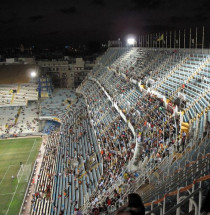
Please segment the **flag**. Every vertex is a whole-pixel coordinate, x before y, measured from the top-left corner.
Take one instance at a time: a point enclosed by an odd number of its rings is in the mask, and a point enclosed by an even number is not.
[[[164,34],[162,34],[157,40],[157,42],[164,40]]]

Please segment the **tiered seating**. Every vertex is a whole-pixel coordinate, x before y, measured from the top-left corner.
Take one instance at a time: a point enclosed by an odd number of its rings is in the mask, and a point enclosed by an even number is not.
[[[61,117],[64,112],[66,112],[75,101],[76,97],[73,91],[69,90],[62,89],[59,89],[55,90],[52,97],[42,100],[41,105],[41,111],[40,115],[42,116]]]
[[[98,146],[96,140],[95,135],[88,119],[86,108],[81,97],[75,104],[72,104],[71,109],[69,113],[65,113],[65,117],[61,118],[62,122],[59,133],[51,133],[48,145],[47,152],[45,156],[46,160],[42,165],[40,176],[40,181],[37,187],[37,194],[39,197],[41,191],[41,204],[38,200],[39,198],[34,198],[35,203],[33,208],[34,214],[41,214],[45,211],[51,209],[51,214],[58,214],[62,211],[66,214],[74,214],[74,209],[82,205],[85,198],[88,198],[96,187],[101,176],[102,172],[101,164],[100,163],[101,159]],[[42,183],[47,184],[43,189]],[[47,196],[47,198],[43,199],[43,194]],[[50,204],[50,199],[52,199],[52,204]],[[47,166],[45,169],[46,163],[47,161]]]
[[[12,125],[14,125],[15,121],[15,117],[18,112],[19,107],[0,107],[0,136],[4,136],[4,135],[9,133],[9,129],[8,128]]]
[[[155,154],[155,149],[157,150],[156,153],[160,153],[160,156],[168,154],[168,147],[174,144],[179,131],[179,119],[175,117],[172,117],[173,112],[171,112],[165,108],[162,100],[153,95],[147,94],[143,94],[131,83],[124,80],[123,78],[112,71],[106,71],[101,74],[98,79],[102,85],[106,88],[108,93],[117,101],[118,105],[126,114],[127,118],[135,128],[137,134],[145,132],[147,137],[147,140],[144,146],[145,153],[142,154],[142,158]],[[157,144],[158,142],[161,146],[158,150]],[[141,138],[141,135],[138,136],[139,142]]]
[[[34,101],[38,100],[37,86],[36,84],[28,83],[29,84],[11,85],[1,85],[0,88],[0,106],[26,106],[28,101]]]
[[[2,86],[1,84],[0,89],[0,105],[2,106],[6,106],[10,104],[12,99],[12,94],[9,92],[11,88],[9,87],[11,86],[4,85]]]
[[[150,78],[154,79],[156,82],[155,86],[159,85],[162,80],[162,78],[168,75],[174,70],[175,70],[184,62],[185,62],[187,58],[188,60],[189,54],[184,53],[180,52],[175,52],[177,53],[171,52],[169,55],[169,56],[166,60],[159,64],[159,66],[153,69],[152,73],[150,74]],[[166,56],[163,57],[163,58],[164,59]]]
[[[100,144],[101,153],[104,161],[103,164],[103,176],[104,180],[100,181],[101,186],[98,193],[94,193],[93,197],[96,196],[98,197],[100,194],[100,190],[104,192],[108,189],[119,176],[122,172],[126,164],[133,155],[133,149],[135,146],[135,144],[132,133],[128,128],[127,124],[123,121],[119,114],[111,104],[108,100],[103,92],[97,85],[97,84],[89,80],[80,90],[86,98],[89,106],[90,115],[92,118],[92,122],[96,131],[97,137]],[[110,173],[109,169],[113,169],[112,173]]]
[[[130,82],[126,77],[142,81],[148,80],[155,74],[154,80],[157,82],[152,89],[157,89],[159,93],[170,97],[170,99],[176,99],[175,94],[182,90],[182,93],[189,92],[188,82],[192,83],[196,80],[202,77],[202,82],[207,84],[200,85],[196,90],[201,93],[199,102],[203,103],[201,108],[196,104],[197,112],[193,115],[201,114],[203,117],[200,124],[203,129],[200,129],[200,134],[203,134],[205,121],[203,112],[208,110],[209,106],[208,99],[206,102],[203,98],[208,98],[208,75],[200,76],[207,70],[208,60],[208,56],[202,55],[197,55],[164,51],[156,51],[149,50],[144,52],[140,50],[136,49],[128,52],[123,55],[112,64],[110,64],[109,68],[99,67],[94,72],[93,76],[89,75],[89,80],[86,79],[82,87],[82,92],[92,99],[86,102],[99,108],[96,114],[92,114],[93,122],[97,121],[94,127],[97,131],[97,135],[103,132],[104,124],[100,127],[97,126],[99,120],[106,123],[103,119],[107,117],[104,107],[109,103],[104,100],[99,86],[102,86],[111,98],[113,102],[117,104],[126,116],[126,119],[134,126],[138,143],[142,143],[141,155],[140,157],[142,161],[141,167],[148,169],[158,168],[157,163],[164,161],[166,156],[175,156],[174,152],[183,152],[186,142],[185,135],[180,128],[179,116],[171,107],[175,106],[170,100],[170,109],[166,102],[153,94],[137,89],[133,81]],[[94,98],[98,90],[100,98]],[[193,95],[197,99],[195,103],[198,101],[198,93]],[[180,86],[182,82],[186,83],[184,87]],[[163,80],[159,81],[162,74],[164,76]],[[101,203],[105,200],[105,196],[101,199]],[[166,89],[164,84],[171,87]],[[130,71],[131,65],[133,67]],[[91,112],[95,110],[92,108]],[[149,62],[149,65],[145,65]],[[135,65],[137,70],[135,71]],[[117,187],[115,185],[113,189]]]
[[[209,60],[208,55],[194,54],[190,54],[174,51],[169,53],[165,52],[165,53],[170,55],[169,59],[165,56],[161,57],[160,53],[165,51],[160,51],[155,54],[160,55],[154,59],[166,59],[161,65],[156,67],[156,61],[150,60],[148,66],[148,68],[152,71],[147,78],[148,81],[151,78],[157,82],[153,85],[152,89],[160,88],[160,93],[169,96],[176,96],[176,91],[182,91],[182,93],[186,98],[186,106],[184,118],[184,122],[195,121],[196,115],[201,114],[208,111],[209,103],[208,95],[209,89],[209,76],[208,71]],[[184,69],[182,68],[189,68],[189,71],[187,75],[188,80],[183,80],[185,84],[178,86],[176,82],[172,82],[177,86],[173,86],[169,89],[162,89],[167,80],[173,78],[173,74],[178,73]],[[114,68],[118,71],[120,67],[115,66],[119,61],[119,65],[123,65],[129,67],[129,60],[133,60],[135,63],[135,56],[138,57],[143,54],[144,50],[139,51],[135,49],[124,55],[111,66],[111,68]],[[147,70],[146,65],[143,70]],[[195,65],[200,66],[196,69]],[[173,101],[177,98],[174,97]],[[124,64],[122,63],[123,61],[124,58]],[[126,102],[121,102],[124,104]],[[181,81],[181,79],[178,80]]]
[[[2,116],[1,117],[1,128],[0,135],[7,136],[17,136],[30,134],[35,133],[37,133],[39,130],[38,120],[39,116],[39,110],[37,102],[29,102],[27,106],[19,107],[9,107],[1,108],[0,107]]]
[[[141,193],[145,203],[151,201],[155,199],[160,198],[165,194],[164,192],[168,193],[172,191],[178,187],[184,187],[189,184],[192,184],[194,180],[195,180],[201,177],[210,173],[209,171],[208,164],[210,158],[208,153],[210,153],[210,150],[209,141],[205,141],[199,145],[195,148],[193,148],[180,159],[175,162],[171,165],[167,166],[165,166],[165,168],[158,172],[159,174],[159,181],[157,184],[157,177],[151,177],[151,179],[150,183],[153,183],[154,185],[153,189],[148,190],[143,193]],[[207,160],[207,166],[202,166]],[[203,154],[208,154],[208,156],[202,157]],[[165,187],[167,189],[162,189]],[[197,167],[200,166],[200,168]]]
[[[91,127],[90,126],[85,108],[84,106],[77,108],[77,113],[75,110],[74,115],[70,115],[68,119],[66,119],[64,124],[62,124],[61,129],[64,132],[61,135],[60,142],[57,159],[57,172],[56,181],[53,194],[54,206],[59,211],[64,211],[65,214],[69,214],[74,212],[74,208],[77,208],[82,205],[84,201],[84,197],[90,195],[91,193],[96,187],[102,173],[99,167],[100,157],[98,146]],[[54,210],[54,214],[56,214],[56,210]],[[97,158],[97,159],[93,161],[91,160]],[[93,155],[96,154],[96,157]]]
[[[39,110],[37,102],[29,102],[31,103],[27,105],[29,106],[25,106],[20,109],[20,112],[15,121],[15,125],[9,130],[10,134],[14,134],[19,135],[22,133],[24,134],[33,133],[37,133],[39,129],[38,121],[39,115]]]
[[[153,213],[158,214],[164,211],[164,214],[173,214],[177,209],[175,204],[177,201],[177,204],[181,202],[177,198],[177,196],[185,196],[188,198],[190,189],[190,194],[195,192],[194,197],[195,202],[198,203],[198,195],[197,188],[202,189],[205,194],[207,192],[206,188],[210,182],[210,168],[209,164],[210,158],[209,154],[210,150],[208,136],[206,136],[204,140],[197,146],[192,148],[186,152],[183,156],[179,157],[176,161],[172,162],[168,162],[167,160],[159,165],[157,170],[150,172],[149,180],[150,184],[145,185],[142,175],[141,180],[137,179],[128,190],[123,191],[124,201],[124,205],[126,202],[126,197],[129,193],[136,192],[140,194],[143,200],[145,206],[148,211],[150,210],[149,214]],[[182,201],[182,212],[186,214],[188,213],[188,201]],[[116,210],[116,209],[119,204],[118,200],[112,208],[112,210]],[[144,174],[149,174],[145,172]],[[201,206],[199,203],[199,207]]]
[[[99,63],[104,64],[102,65],[106,66],[110,65],[123,54],[129,51],[131,49],[125,48],[111,48],[113,49],[108,49],[108,50],[102,57]]]
[[[188,122],[193,119],[196,115],[208,110],[208,109],[210,102],[210,79],[209,75],[208,66],[206,66],[191,80],[188,82],[183,90],[183,94],[185,95],[186,99],[186,107],[185,111],[184,120],[186,122]]]
[[[157,75],[160,68],[163,64],[165,64],[172,59],[173,53],[174,52],[156,50],[154,49],[149,49],[143,50],[137,49],[133,49],[125,55],[121,56],[121,58],[120,59],[115,61],[115,63],[110,67],[115,69],[119,72],[126,75],[126,76],[135,80],[138,80],[142,82],[142,83],[146,83],[146,80],[151,76],[152,78],[155,74]]]
[[[83,206],[83,212],[91,214],[88,210],[92,206],[97,207],[98,203],[105,203],[107,197],[113,199],[126,197],[129,192],[140,191],[147,206],[154,206],[150,202],[159,198],[167,193],[172,196],[171,192],[180,187],[192,184],[193,180],[198,178],[198,173],[202,176],[210,173],[201,169],[204,163],[209,165],[209,161],[206,155],[209,151],[207,136],[209,105],[210,94],[209,87],[209,56],[201,54],[190,54],[179,51],[161,50],[132,48],[128,49],[119,49],[115,48],[108,50],[101,60],[77,90],[84,98],[71,96],[70,91],[58,91],[53,98],[42,102],[42,116],[48,116],[59,117],[62,123],[59,133],[51,135],[55,141],[54,145],[53,170],[53,178],[43,172],[43,182],[48,180],[48,186],[44,190],[52,204],[46,198],[40,203],[35,202],[34,208],[37,215],[51,210],[51,214],[73,214],[75,209]],[[204,155],[195,168],[193,163],[185,169],[186,160],[195,161],[195,157],[202,153]],[[176,98],[181,95],[186,98],[186,106],[176,108]],[[145,182],[149,183],[149,192],[142,192],[141,186],[145,186]],[[200,141],[205,137],[205,145],[196,146],[196,142]],[[169,177],[177,168],[180,173],[173,177]],[[153,80],[152,86],[147,85],[152,78]],[[177,176],[183,181],[174,181]],[[168,200],[174,202],[174,196]],[[167,212],[171,205],[167,203]],[[180,174],[185,173],[184,179]],[[176,158],[183,156],[182,160]],[[49,150],[49,156],[53,152]],[[153,202],[157,204],[161,200]],[[70,104],[67,99],[71,100]]]
[[[36,215],[40,215],[44,213],[49,214],[50,214],[51,210],[51,199],[53,191],[53,186],[55,182],[56,178],[55,179],[56,172],[57,158],[57,154],[59,146],[60,134],[59,132],[55,133],[54,133],[49,136],[48,141],[46,145],[45,152],[43,159],[36,186],[35,192],[33,195],[32,203],[31,214]]]
[[[188,84],[189,81],[198,74],[200,73],[201,69],[207,65],[210,59],[207,56],[203,55],[194,55],[192,54],[178,69],[173,71],[160,86],[157,87],[157,90],[167,96],[173,96],[175,92],[180,91],[180,90],[185,88],[185,84]]]

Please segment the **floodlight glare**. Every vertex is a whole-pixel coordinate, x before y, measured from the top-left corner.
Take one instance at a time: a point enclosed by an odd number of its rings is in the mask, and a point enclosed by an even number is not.
[[[31,73],[31,77],[33,78],[37,76],[35,75],[37,75],[35,71],[34,71],[32,72]]]
[[[134,45],[135,43],[135,39],[133,38],[129,38],[127,41],[128,45]]]

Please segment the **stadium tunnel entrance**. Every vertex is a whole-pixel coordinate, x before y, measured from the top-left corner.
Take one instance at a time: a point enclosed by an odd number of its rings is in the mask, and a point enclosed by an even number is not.
[[[59,129],[61,124],[61,123],[55,120],[49,119],[42,119],[44,120],[40,120],[40,124],[39,131],[42,133],[48,134],[48,135],[52,133],[54,131]]]

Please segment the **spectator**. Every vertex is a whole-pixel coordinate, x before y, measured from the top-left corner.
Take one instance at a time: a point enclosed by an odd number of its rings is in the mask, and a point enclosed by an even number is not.
[[[114,214],[117,215],[141,215],[141,214],[135,211],[128,207],[125,207],[120,209]]]
[[[128,195],[128,207],[137,212],[142,215],[146,214],[145,213],[145,208],[142,201],[141,197],[136,193],[132,193]]]
[[[83,215],[81,211],[78,209],[77,208],[77,212],[76,215]]]
[[[202,205],[201,210],[202,215],[207,215],[205,214],[210,215],[210,189],[209,189],[207,194],[204,200]]]

